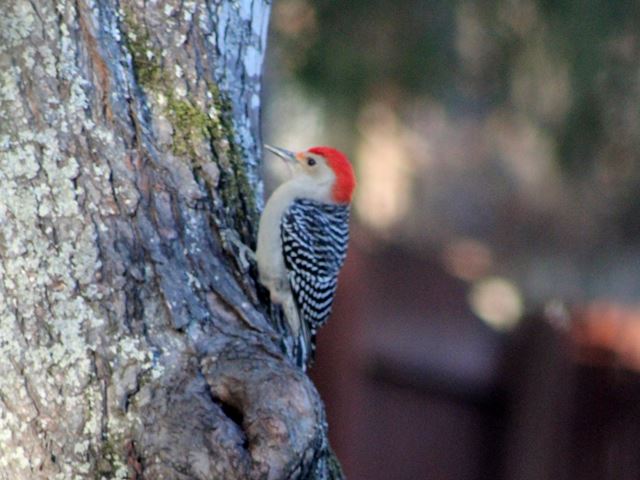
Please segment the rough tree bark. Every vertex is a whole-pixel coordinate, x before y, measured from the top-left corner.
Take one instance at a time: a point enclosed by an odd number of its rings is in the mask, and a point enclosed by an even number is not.
[[[335,478],[342,477],[327,445],[323,406],[311,381],[280,351],[281,333],[261,303],[254,278],[244,273],[220,236],[228,228],[252,246],[261,202],[258,131],[260,72],[265,46],[270,0],[0,0],[0,479],[144,479]]]

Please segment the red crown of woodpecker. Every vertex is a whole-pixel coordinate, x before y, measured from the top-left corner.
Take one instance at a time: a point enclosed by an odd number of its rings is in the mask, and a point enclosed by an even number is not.
[[[335,201],[341,203],[350,203],[352,198],[356,183],[353,167],[345,154],[336,149],[330,147],[321,146],[311,148],[307,151],[323,156],[336,175],[336,180],[332,190],[332,196]]]

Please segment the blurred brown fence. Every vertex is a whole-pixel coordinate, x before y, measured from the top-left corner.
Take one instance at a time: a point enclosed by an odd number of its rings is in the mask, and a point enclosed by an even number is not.
[[[312,375],[327,405],[331,439],[350,479],[509,480],[623,480],[640,478],[640,376],[631,364],[623,362],[597,326],[608,325],[605,311],[581,312],[560,320],[544,314],[530,315],[510,334],[497,334],[473,315],[467,306],[467,285],[447,275],[437,262],[390,247],[367,250],[365,239],[355,240],[340,286],[334,316],[320,336],[319,359]]]

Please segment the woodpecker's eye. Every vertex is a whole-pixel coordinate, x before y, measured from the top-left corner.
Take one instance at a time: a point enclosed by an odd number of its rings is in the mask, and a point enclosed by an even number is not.
[[[316,164],[316,160],[313,158],[309,157],[307,160],[307,164],[310,166],[314,166]]]

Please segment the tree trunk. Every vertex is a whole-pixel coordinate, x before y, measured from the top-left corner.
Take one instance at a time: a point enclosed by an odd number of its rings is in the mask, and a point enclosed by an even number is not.
[[[0,0],[0,429],[0,479],[137,479],[338,478],[342,475],[327,446],[323,406],[310,380],[281,352],[282,333],[261,303],[254,276],[246,273],[221,237],[229,229],[253,247],[262,194],[259,166],[258,117],[261,66],[265,47],[270,0]]]

